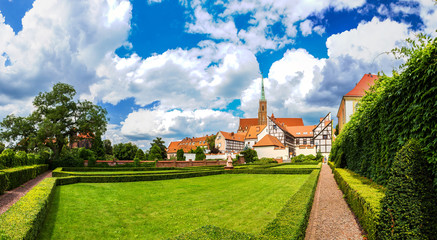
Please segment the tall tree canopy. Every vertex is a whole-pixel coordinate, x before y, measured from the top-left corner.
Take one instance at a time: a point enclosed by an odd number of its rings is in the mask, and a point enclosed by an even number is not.
[[[163,138],[158,137],[152,141],[154,142],[152,144],[151,142],[152,148],[155,144],[156,145],[160,148],[161,152],[161,158],[159,159],[166,159],[167,157],[167,155],[165,143],[162,139]]]
[[[0,139],[8,141],[18,141],[18,145],[26,148],[27,151],[39,146],[45,146],[50,148],[53,152],[54,159],[58,157],[62,149],[68,142],[69,137],[74,136],[78,133],[85,133],[94,136],[100,136],[106,131],[107,119],[106,117],[107,111],[103,108],[88,101],[74,101],[74,97],[76,92],[73,86],[63,83],[58,83],[53,86],[52,91],[39,93],[35,98],[33,102],[35,109],[28,117],[17,117],[13,115],[7,116],[0,124],[1,128]]]

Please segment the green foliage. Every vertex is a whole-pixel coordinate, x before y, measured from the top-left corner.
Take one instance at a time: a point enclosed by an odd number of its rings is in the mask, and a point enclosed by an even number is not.
[[[303,163],[314,162],[318,162],[322,160],[323,160],[323,154],[322,156],[320,152],[316,155],[318,156],[315,156],[311,154],[307,155],[301,154],[292,158],[291,161],[293,163]]]
[[[9,185],[9,182],[7,177],[5,173],[0,171],[0,195],[4,193],[4,191],[6,191]]]
[[[244,156],[246,164],[247,163],[251,163],[257,160],[258,159],[257,152],[255,150],[248,148],[245,150],[240,152],[240,154]]]
[[[337,136],[339,135],[339,127],[338,123],[335,127],[334,135]]]
[[[115,157],[120,160],[133,160],[138,149],[138,148],[135,144],[128,142],[130,143],[121,143],[114,145],[113,152]]]
[[[136,153],[135,158],[138,158],[140,160],[146,160],[145,157],[145,155],[142,149],[138,149]]]
[[[3,169],[2,172],[4,172],[6,176],[8,183],[6,190],[14,189],[15,188],[34,178],[48,170],[48,165],[35,165],[31,166],[24,166],[13,168]]]
[[[258,159],[253,162],[253,164],[267,164],[274,163],[278,163],[277,161],[272,158],[267,158],[263,157],[265,158]]]
[[[215,146],[216,135],[211,135],[213,136],[208,137],[206,140],[208,144],[208,148],[210,151],[210,153],[216,154],[214,153],[219,153],[219,149]]]
[[[198,146],[195,150],[194,152],[195,154],[195,161],[201,161],[207,158],[206,157],[206,156],[204,152],[203,148],[202,148]]]
[[[381,206],[380,203],[385,194],[384,195],[385,188],[376,184],[369,179],[361,176],[347,169],[336,168],[333,169],[334,177],[339,187],[342,191],[348,204],[357,217],[362,227],[368,234],[368,240],[379,240],[376,236],[377,231],[377,227],[379,223],[379,214],[381,210]]]
[[[177,154],[175,155],[177,155],[177,159],[178,161],[182,161],[186,160],[186,157],[184,155],[184,151],[182,149],[178,149],[180,150],[177,150]]]
[[[22,151],[18,151],[17,153],[16,151],[14,163],[14,167],[21,166],[23,166],[27,165],[28,161],[28,160],[26,152]]]
[[[149,153],[149,160],[153,160],[151,161],[158,160],[162,160],[163,158],[162,159],[161,149],[158,145],[154,144],[156,145],[152,145],[152,146]]]
[[[0,155],[5,149],[5,144],[1,142],[0,143]]]
[[[15,166],[15,152],[11,149],[5,149],[0,155],[0,167],[2,166],[5,168],[10,168]]]
[[[67,144],[69,136],[74,136],[77,132],[82,133],[91,133],[98,136],[105,132],[107,123],[106,114],[106,110],[99,106],[95,105],[88,101],[74,101],[74,97],[76,92],[72,86],[64,83],[56,83],[50,92],[39,93],[34,99],[33,103],[35,110],[27,117],[16,117],[12,115],[7,116],[0,124],[2,130],[0,135],[0,139],[8,141],[18,141],[17,148],[27,151],[27,150],[45,146],[52,150],[54,159],[59,157],[63,148]]]
[[[103,142],[100,135],[96,135],[93,139],[92,142],[91,150],[95,153],[95,158],[100,159],[104,159],[105,157],[105,151]]]
[[[93,151],[89,149],[84,148],[80,148],[79,151],[79,157],[82,161],[84,160],[88,160],[88,166],[91,167],[95,166],[96,164],[96,153]]]
[[[113,155],[113,150],[112,145],[110,140],[106,139],[102,141],[104,142],[103,143],[105,154],[108,155]]]
[[[0,239],[37,239],[38,234],[41,229],[51,203],[56,185],[56,178],[46,178],[31,190],[10,208],[10,209],[0,216]]]
[[[261,234],[260,239],[304,239],[306,229],[310,213],[320,171],[318,170],[312,172],[307,180],[295,195],[292,196],[273,221],[269,223],[265,229],[263,229]]]
[[[171,239],[172,240],[206,240],[204,239],[212,240],[233,239],[238,240],[242,240],[259,239],[252,235],[248,234],[226,229],[225,228],[221,228],[214,226],[207,225],[189,233],[183,234]]]
[[[64,148],[61,153],[60,156],[52,161],[51,166],[52,169],[58,167],[80,167],[84,166],[84,159],[80,157],[80,155],[81,149],[75,148],[77,149],[69,149],[65,147]]]
[[[418,141],[413,139],[407,142],[403,148],[396,154],[395,160],[392,166],[390,177],[387,186],[386,194],[382,201],[382,210],[380,215],[381,223],[380,227],[377,232],[378,239],[434,239],[437,235],[437,214],[436,199],[437,197],[432,185],[433,177],[431,172],[428,167],[429,163],[424,159],[422,150]]]
[[[167,157],[167,155],[165,143],[162,139],[163,138],[158,137],[156,138],[155,138],[151,144],[152,148],[155,144],[156,145],[160,148],[161,156],[162,157],[158,159],[166,159]]]
[[[330,159],[335,162],[336,167],[346,167],[381,184],[386,185],[390,175],[390,170],[397,151],[403,146],[405,142],[412,138],[418,139],[423,147],[423,155],[430,164],[434,177],[435,189],[437,185],[437,129],[435,123],[437,115],[437,38],[416,45],[404,52],[409,58],[403,68],[403,72],[399,74],[394,72],[393,77],[381,76],[368,93],[361,99],[360,106],[337,138],[333,145]]]

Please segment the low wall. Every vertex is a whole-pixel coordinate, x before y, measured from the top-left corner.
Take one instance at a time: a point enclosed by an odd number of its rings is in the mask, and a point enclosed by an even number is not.
[[[167,167],[176,167],[181,168],[185,167],[202,166],[226,165],[226,160],[220,160],[212,161],[208,160],[208,162],[206,159],[202,161],[194,161],[190,160],[186,161],[177,161],[173,160],[167,161],[157,161],[156,163],[156,167],[160,168]],[[106,163],[110,166],[122,165],[128,163],[132,163],[135,161],[131,160],[118,160],[114,161],[110,160],[97,160],[96,163]],[[155,161],[139,161],[142,163],[152,163]],[[84,166],[88,166],[88,160],[84,160]]]

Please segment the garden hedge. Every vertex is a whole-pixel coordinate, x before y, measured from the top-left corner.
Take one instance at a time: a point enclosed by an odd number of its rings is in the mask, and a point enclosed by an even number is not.
[[[423,147],[423,155],[430,164],[434,179],[434,188],[437,189],[437,130],[436,126],[437,112],[437,39],[421,39],[410,46],[414,47],[407,52],[408,60],[402,68],[403,72],[399,73],[394,72],[392,78],[384,75],[379,78],[371,89],[361,100],[356,112],[352,116],[350,121],[346,124],[333,144],[330,159],[334,160],[337,167],[342,167],[350,169],[383,185],[387,184],[395,155],[408,139],[417,138]]]
[[[46,178],[31,190],[10,208],[10,209],[0,216],[0,239],[36,239],[41,228],[51,203],[56,185],[56,178]]]
[[[220,240],[224,239],[243,240],[258,239],[254,236],[246,233],[243,233],[214,226],[207,225],[200,228],[194,231],[171,238],[173,240],[206,240],[204,239],[213,240]]]
[[[357,217],[362,227],[368,234],[368,240],[376,239],[377,227],[379,223],[379,216],[381,209],[381,201],[385,194],[385,188],[371,181],[371,180],[361,176],[347,169],[335,168],[333,170],[335,180],[343,193],[347,202]]]
[[[8,178],[7,178],[5,173],[4,172],[0,172],[0,195],[4,193],[4,190],[5,192],[9,184],[8,182]]]
[[[10,168],[1,170],[1,172],[4,172],[6,176],[8,184],[6,188],[6,190],[14,189],[15,188],[36,177],[40,174],[43,173],[48,170],[48,166],[47,164],[43,164],[41,165],[25,166],[13,168]]]
[[[310,213],[319,176],[320,170],[313,170],[308,179],[301,187],[289,200],[277,215],[275,219],[267,225],[261,233],[260,239],[304,239]]]

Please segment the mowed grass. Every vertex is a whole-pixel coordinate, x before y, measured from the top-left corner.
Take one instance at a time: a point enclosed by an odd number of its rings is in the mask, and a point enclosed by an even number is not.
[[[315,168],[313,169],[321,168],[321,164],[323,163],[320,163],[316,165],[315,164],[301,165],[295,165],[291,164],[287,165],[283,165],[275,167],[273,168]]]
[[[289,198],[295,193],[307,179],[310,175],[287,175],[273,174],[269,175],[253,174],[241,174],[235,175],[225,174],[203,177],[158,181],[115,183],[81,183],[57,187],[54,200],[41,233],[39,239],[165,239],[189,232],[206,225],[212,225],[237,231],[256,234],[260,232],[269,222],[273,220]]]

